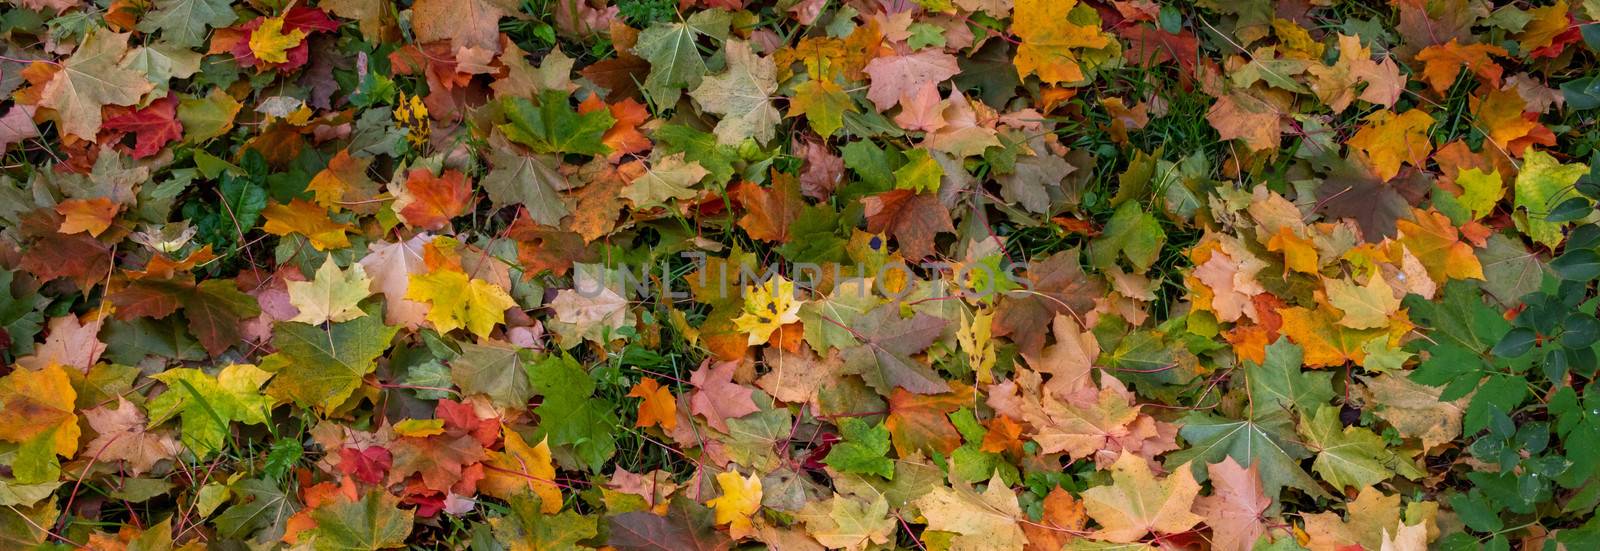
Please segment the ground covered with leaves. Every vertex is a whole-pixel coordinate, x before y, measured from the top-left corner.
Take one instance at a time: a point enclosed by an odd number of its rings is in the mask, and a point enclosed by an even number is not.
[[[999,0],[6,0],[0,18],[0,547],[119,549],[499,549],[1057,550],[1068,549],[1600,549],[1600,391],[1596,389],[1600,260],[1600,129],[1600,2]]]

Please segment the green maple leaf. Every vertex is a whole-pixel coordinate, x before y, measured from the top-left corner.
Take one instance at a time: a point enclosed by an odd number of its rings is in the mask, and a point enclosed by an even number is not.
[[[609,112],[603,109],[580,115],[568,104],[568,95],[560,91],[546,90],[539,94],[537,104],[524,98],[511,98],[503,103],[507,122],[496,127],[510,140],[528,146],[538,153],[564,153],[598,155],[609,153],[610,148],[602,142],[603,134],[616,122]]]
[[[924,350],[938,338],[947,321],[939,318],[919,313],[908,319],[901,319],[898,305],[890,304],[878,308],[863,316],[855,326],[862,344],[844,350],[845,372],[860,374],[867,384],[882,395],[888,396],[896,386],[918,394],[933,394],[950,391],[948,383],[929,367],[909,357]]]
[[[709,172],[709,181],[720,186],[727,184],[735,173],[734,163],[740,159],[734,147],[718,144],[715,135],[678,124],[666,124],[655,131],[651,137],[658,142],[654,151],[662,158],[681,152],[685,161],[698,164]]]
[[[1258,461],[1265,494],[1275,499],[1284,485],[1298,488],[1314,496],[1327,497],[1326,492],[1299,466],[1299,461],[1312,454],[1297,442],[1287,422],[1260,423],[1248,420],[1230,420],[1202,413],[1190,413],[1180,423],[1180,433],[1189,444],[1188,448],[1167,455],[1166,465],[1171,469],[1188,462],[1198,480],[1206,478],[1205,466],[1219,462],[1226,457],[1232,457],[1241,464],[1250,464]]]
[[[462,353],[450,362],[451,381],[466,394],[483,394],[489,396],[492,402],[499,406],[521,408],[525,406],[533,393],[519,349],[509,344],[490,340],[483,344],[461,343]]]
[[[399,499],[381,490],[373,490],[357,501],[341,501],[326,505],[312,511],[311,516],[316,522],[316,528],[310,532],[312,548],[318,551],[369,551],[381,549],[404,547],[413,525],[414,512],[398,508]]]
[[[850,473],[873,474],[892,480],[894,476],[894,462],[886,457],[891,447],[890,432],[880,424],[875,426],[857,418],[842,418],[839,424],[844,440],[834,444],[829,453],[823,460],[826,464],[842,472]]]
[[[489,520],[495,538],[508,548],[555,549],[579,549],[578,541],[593,538],[598,532],[597,519],[568,510],[552,515],[541,513],[541,500],[530,492],[513,496],[508,502],[509,510],[507,515]]]
[[[726,53],[728,71],[721,75],[707,77],[690,93],[704,111],[724,115],[714,129],[719,144],[736,145],[752,137],[759,143],[767,143],[775,134],[775,126],[782,115],[772,106],[771,97],[777,92],[776,67],[771,58],[763,58],[753,52],[748,43],[736,40],[727,42]]]
[[[231,484],[227,487],[235,497],[236,503],[217,516],[214,521],[220,533],[228,537],[241,539],[260,529],[277,525],[297,511],[299,507],[294,498],[287,494],[280,485],[269,480],[259,479],[244,479]]]
[[[234,364],[223,368],[214,376],[193,368],[170,369],[150,377],[167,384],[167,390],[148,403],[149,426],[154,427],[176,416],[181,417],[181,441],[198,456],[203,457],[222,449],[230,423],[263,424],[268,422],[272,399],[258,390],[274,375],[249,364]]]
[[[399,327],[384,325],[381,300],[369,300],[361,307],[366,315],[347,322],[330,324],[326,328],[295,322],[281,322],[274,327],[272,343],[279,351],[261,360],[261,368],[278,374],[272,385],[274,389],[288,395],[300,403],[332,410],[343,403],[361,383],[363,377],[375,370],[377,358],[387,350]]]
[[[34,309],[46,301],[36,293],[30,293],[14,296],[11,290],[15,272],[0,270],[0,327],[10,338],[13,352],[19,355],[31,354],[34,346],[33,339],[41,329],[44,319],[42,313]]]
[[[698,11],[685,23],[671,23],[659,22],[639,32],[633,52],[650,63],[650,71],[641,88],[655,106],[670,106],[676,104],[681,91],[698,87],[708,71],[705,59],[700,53],[696,40],[698,36],[726,37],[732,20],[719,10]],[[717,17],[718,11],[724,16]]]
[[[137,26],[139,30],[146,33],[161,31],[165,40],[179,46],[190,48],[204,44],[207,37],[207,27],[220,28],[229,26],[238,18],[227,0],[155,0],[153,9],[142,18]]]
[[[1140,272],[1148,270],[1158,258],[1166,238],[1164,231],[1154,216],[1144,210],[1137,201],[1129,201],[1122,204],[1107,223],[1102,234],[1089,247],[1089,257],[1093,264],[1104,269],[1115,265],[1116,259],[1120,256],[1127,259],[1134,268]]]
[[[480,182],[497,209],[512,205],[524,205],[533,220],[541,224],[557,226],[570,211],[559,193],[571,188],[566,179],[556,169],[560,161],[550,156],[521,156],[507,150],[497,148],[490,152],[489,160],[493,168]]]
[[[1524,162],[1514,182],[1514,219],[1517,227],[1535,241],[1553,248],[1566,239],[1562,231],[1563,224],[1546,220],[1551,210],[1569,198],[1581,196],[1572,185],[1589,172],[1589,168],[1582,163],[1562,164],[1549,154],[1535,149],[1530,149],[1524,158]]]
[[[1335,395],[1331,386],[1332,372],[1302,370],[1302,348],[1283,338],[1266,347],[1265,361],[1260,366],[1246,362],[1245,371],[1254,405],[1252,413],[1255,419],[1264,422],[1288,422],[1293,412],[1307,413],[1333,399]]]
[[[896,189],[904,189],[921,192],[938,192],[941,178],[945,175],[941,165],[931,157],[926,149],[913,149],[905,152],[906,164],[893,172]]]
[[[1356,426],[1344,427],[1339,418],[1339,408],[1331,405],[1322,405],[1311,418],[1302,419],[1299,427],[1307,445],[1317,452],[1312,469],[1325,480],[1339,488],[1349,487],[1362,488],[1385,480],[1399,473],[1414,479],[1423,474],[1408,460],[1387,449],[1383,439],[1368,429]]]
[[[815,350],[824,354],[830,349],[844,349],[856,346],[858,342],[851,332],[857,319],[882,301],[873,293],[868,280],[857,278],[840,281],[832,293],[824,299],[809,301],[803,304],[798,315],[802,321],[805,341]]]
[[[592,397],[596,384],[592,378],[572,356],[564,355],[545,358],[529,367],[529,377],[543,401],[533,411],[541,420],[530,442],[549,438],[549,444],[554,448],[559,447],[579,464],[597,473],[616,451],[614,432],[619,420],[610,402]]]

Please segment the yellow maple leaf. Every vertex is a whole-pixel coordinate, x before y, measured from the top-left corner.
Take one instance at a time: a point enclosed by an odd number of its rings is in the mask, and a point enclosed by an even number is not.
[[[441,333],[464,327],[470,332],[480,337],[486,337],[496,325],[504,321],[504,313],[506,309],[516,306],[516,302],[501,288],[488,281],[470,278],[466,273],[455,269],[444,268],[423,274],[412,274],[406,296],[407,299],[430,304],[427,320]]]
[[[795,286],[793,282],[781,276],[775,276],[761,285],[747,287],[744,293],[743,313],[733,321],[737,330],[748,334],[748,345],[758,345],[767,341],[776,330],[784,325],[799,321],[798,312],[802,302],[795,300]]]
[[[332,221],[326,209],[314,203],[296,198],[287,204],[271,204],[262,211],[262,215],[266,220],[262,230],[274,235],[285,236],[294,233],[305,235],[316,250],[323,251],[348,247],[350,243],[345,232],[351,229],[351,225]]]
[[[1148,533],[1174,534],[1184,532],[1205,519],[1191,512],[1193,503],[1201,489],[1187,463],[1177,468],[1165,480],[1157,480],[1151,471],[1147,460],[1132,453],[1123,453],[1112,467],[1112,484],[1094,487],[1083,492],[1083,505],[1089,516],[1101,524],[1102,528],[1092,537],[1120,543],[1129,543],[1137,541]]]
[[[1344,313],[1338,324],[1355,329],[1368,329],[1385,327],[1392,321],[1392,317],[1399,308],[1401,301],[1379,275],[1373,273],[1365,285],[1360,285],[1340,279],[1329,279],[1325,281],[1325,288],[1330,304]]]
[[[1432,151],[1432,145],[1428,137],[1427,130],[1434,122],[1431,116],[1417,108],[1398,115],[1388,110],[1376,112],[1366,118],[1366,124],[1350,139],[1346,142],[1348,146],[1365,154],[1377,177],[1386,182],[1397,174],[1403,162],[1419,168],[1423,166]]]
[[[270,63],[284,63],[288,62],[287,51],[301,44],[307,35],[306,31],[298,29],[284,33],[284,18],[281,16],[265,18],[260,25],[250,35],[248,45],[253,55],[259,60]]]
[[[504,430],[504,451],[490,452],[485,465],[484,479],[479,483],[480,492],[506,500],[515,494],[531,491],[540,498],[542,513],[555,514],[561,510],[563,501],[560,489],[554,482],[555,471],[547,439],[534,446],[529,446],[519,433],[508,428]]]
[[[733,471],[718,473],[716,479],[723,495],[705,502],[707,506],[714,508],[716,525],[728,524],[730,531],[730,536],[737,539],[753,532],[751,516],[760,509],[763,493],[761,478],[753,474],[746,478]]]
[[[1313,274],[1317,273],[1319,268],[1318,253],[1312,242],[1295,234],[1291,228],[1285,226],[1279,228],[1279,232],[1268,241],[1267,246],[1269,251],[1283,253],[1286,268],[1302,273]]]
[[[76,393],[65,370],[58,364],[52,363],[39,370],[18,368],[0,380],[0,410],[11,422],[0,424],[0,440],[22,444],[38,438],[49,438],[47,449],[67,458],[73,457],[77,450],[80,430],[75,412]]]
[[[1025,78],[1030,74],[1036,74],[1045,83],[1072,83],[1084,80],[1085,76],[1076,49],[1096,49],[1105,48],[1114,44],[1109,35],[1102,31],[1098,14],[1092,8],[1076,9],[1077,0],[1019,0],[1015,2],[1013,31],[1021,40],[1014,61],[1020,78]]]
[[[1303,307],[1293,307],[1282,310],[1283,324],[1280,332],[1304,349],[1304,364],[1308,367],[1331,367],[1343,365],[1347,362],[1361,363],[1367,357],[1363,347],[1374,339],[1387,337],[1391,346],[1397,346],[1399,337],[1411,328],[1412,324],[1403,318],[1392,321],[1388,327],[1375,329],[1354,329],[1340,325],[1335,321],[1341,316],[1329,306],[1325,305],[1314,310]]]

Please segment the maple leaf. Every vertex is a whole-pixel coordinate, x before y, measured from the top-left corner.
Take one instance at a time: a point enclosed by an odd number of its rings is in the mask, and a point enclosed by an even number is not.
[[[1386,496],[1377,487],[1365,487],[1360,490],[1356,498],[1347,504],[1348,519],[1341,519],[1338,512],[1323,512],[1305,515],[1305,529],[1308,539],[1308,549],[1331,550],[1349,546],[1360,546],[1378,549],[1385,529],[1400,525],[1400,495]]]
[[[1100,347],[1093,333],[1083,330],[1071,316],[1056,314],[1051,323],[1051,330],[1056,343],[1046,348],[1037,356],[1025,356],[1029,365],[1042,374],[1050,374],[1051,378],[1045,384],[1044,388],[1047,393],[1058,396],[1067,396],[1080,389],[1094,386],[1090,374],[1093,364],[1100,354]]]
[[[1450,279],[1484,279],[1482,265],[1469,244],[1460,241],[1460,233],[1447,216],[1438,212],[1413,209],[1414,220],[1398,220],[1397,227],[1400,236],[1399,243],[1423,265],[1431,279],[1438,282],[1444,282]]]
[[[895,106],[902,98],[929,85],[935,85],[949,79],[961,72],[957,58],[936,49],[927,49],[912,54],[877,57],[865,66],[864,71],[872,77],[867,96],[879,112],[884,111]]]
[[[955,229],[947,211],[940,203],[938,197],[932,194],[920,194],[910,190],[896,189],[861,199],[867,219],[868,232],[892,234],[906,258],[915,259],[926,258],[934,253],[934,237],[940,233],[954,233]]]
[[[578,113],[583,114],[604,109],[609,111],[616,122],[602,135],[602,143],[611,150],[607,158],[615,162],[624,156],[641,152],[650,149],[651,141],[638,130],[639,125],[649,119],[649,113],[645,106],[630,98],[608,105],[603,102],[598,95],[592,95],[579,105]]]
[[[412,529],[414,512],[398,508],[400,499],[379,489],[367,493],[359,499],[340,499],[311,510],[310,516],[317,526],[310,533],[312,547],[318,549],[372,550],[403,547]]]
[[[187,143],[199,143],[223,135],[234,127],[234,120],[243,105],[220,88],[215,88],[203,98],[180,98],[176,115]]]
[[[696,196],[699,192],[690,188],[710,174],[698,161],[687,161],[684,152],[652,159],[650,165],[620,191],[622,196],[632,202],[636,208],[646,208],[666,205],[668,201],[676,199],[688,199]]]
[[[1056,315],[1068,315],[1080,319],[1093,308],[1093,299],[1099,296],[1104,288],[1102,283],[1088,278],[1079,262],[1079,252],[1075,249],[1058,252],[1029,266],[1026,275],[1029,284],[1022,290],[1006,292],[1001,298],[994,322],[994,334],[1001,337],[1010,336],[1025,355],[1037,357],[1043,346],[1047,328]]]
[[[160,461],[174,459],[182,449],[176,439],[166,432],[147,430],[147,418],[136,405],[124,398],[119,397],[117,407],[103,406],[83,411],[83,416],[97,436],[84,447],[88,452],[103,461],[126,461],[129,473],[136,476],[149,471]]]
[[[136,142],[132,152],[135,159],[151,157],[159,153],[166,144],[184,137],[184,128],[177,118],[179,101],[176,96],[170,96],[154,101],[142,108],[115,115],[104,120],[102,131],[108,140],[116,140],[129,133],[136,135]]]
[[[348,247],[350,243],[345,232],[354,229],[348,224],[335,222],[329,218],[327,210],[313,202],[296,199],[286,204],[276,203],[268,205],[261,213],[267,221],[261,228],[272,235],[286,236],[292,233],[305,236],[316,250],[324,251]]]
[[[607,98],[614,99],[621,97],[641,97],[638,85],[649,77],[651,64],[633,53],[640,35],[638,30],[634,29],[619,21],[613,20],[610,25],[610,35],[617,57],[596,62],[578,71],[583,77],[607,90]],[[680,52],[689,55],[699,55],[696,51]]]
[[[599,343],[605,343],[621,336],[620,330],[633,323],[633,317],[627,299],[608,287],[601,286],[597,283],[590,283],[585,293],[575,289],[560,290],[550,305],[556,316],[552,328],[562,335],[569,335],[574,339],[584,339]]]
[[[1363,377],[1364,389],[1370,397],[1369,403],[1376,404],[1375,414],[1395,428],[1403,438],[1420,438],[1425,451],[1453,440],[1461,434],[1463,414],[1469,399],[1463,398],[1452,401],[1440,401],[1443,388],[1419,384],[1403,373],[1386,373],[1373,377]]]
[[[1412,109],[1397,115],[1391,111],[1378,111],[1365,118],[1366,124],[1345,143],[1353,149],[1363,152],[1372,165],[1378,180],[1389,181],[1398,173],[1402,162],[1417,168],[1423,167],[1432,150],[1432,145],[1426,132],[1435,121],[1428,114],[1418,109]]]
[[[752,393],[751,388],[732,382],[734,371],[738,366],[736,362],[712,362],[708,361],[691,373],[690,384],[697,388],[690,398],[690,409],[692,413],[703,416],[711,427],[724,432],[728,432],[727,420],[741,417],[760,410],[751,399]]]
[[[855,499],[836,493],[828,500],[815,500],[807,502],[805,507],[796,517],[806,524],[807,532],[821,544],[831,549],[844,549],[850,551],[860,551],[873,544],[888,544],[898,526],[893,518],[888,516],[889,508],[887,500],[881,495],[875,495],[869,500]]]
[[[636,511],[608,517],[608,545],[621,551],[644,551],[671,550],[700,551],[725,551],[733,548],[733,543],[726,534],[713,528],[704,508],[690,500],[680,498],[672,500],[665,516],[649,511]]]
[[[303,404],[314,405],[330,410],[340,406],[361,384],[362,378],[376,369],[376,361],[387,349],[399,327],[385,325],[377,314],[378,302],[370,301],[360,308],[367,314],[341,323],[333,323],[323,327],[294,322],[280,322],[273,327],[272,343],[278,351],[262,359],[260,369],[277,374],[272,389],[275,393],[289,397]]]
[[[371,158],[351,155],[350,150],[344,149],[332,157],[325,168],[312,178],[306,189],[314,194],[314,201],[320,206],[337,211],[363,191],[374,191],[371,180],[365,175],[372,162]]]
[[[731,40],[726,43],[727,72],[721,75],[705,77],[690,94],[700,105],[703,110],[723,115],[714,130],[719,145],[736,145],[751,137],[759,143],[767,143],[775,134],[775,124],[781,120],[781,115],[771,104],[770,97],[777,91],[776,70],[773,60],[756,55],[745,41]]]
[[[855,322],[855,334],[861,345],[843,350],[845,372],[858,374],[879,394],[889,397],[897,387],[918,394],[935,394],[948,392],[951,386],[928,367],[910,356],[926,349],[938,337],[948,321],[921,313],[915,313],[911,318],[902,318],[897,306],[890,304],[871,310]]]
[[[1340,279],[1326,279],[1324,283],[1330,304],[1339,309],[1343,314],[1338,324],[1355,329],[1368,329],[1386,327],[1392,323],[1392,317],[1398,311],[1401,301],[1379,275],[1372,274],[1365,285],[1360,285]]]
[[[272,400],[258,389],[274,375],[249,364],[231,364],[211,375],[197,369],[175,368],[151,376],[166,385],[168,389],[148,402],[149,426],[154,427],[176,416],[181,420],[181,440],[186,447],[201,458],[221,450],[228,433],[230,423],[261,424],[267,423]]]
[[[316,325],[328,322],[344,322],[367,314],[357,304],[370,295],[371,281],[360,264],[353,264],[347,269],[340,269],[330,255],[316,272],[313,281],[286,281],[290,302],[300,311],[291,321]]]
[[[796,284],[780,275],[771,278],[759,285],[748,287],[743,291],[743,310],[740,316],[733,320],[735,328],[741,332],[748,333],[748,344],[754,346],[766,342],[773,333],[785,325],[800,321],[798,314],[803,302],[796,299]]]
[[[655,378],[644,377],[631,389],[627,396],[641,399],[638,409],[637,417],[635,426],[642,428],[653,426],[658,426],[669,433],[676,426],[677,418],[677,402],[669,387],[662,387]]]
[[[405,298],[429,304],[427,319],[439,332],[447,332],[460,328],[464,328],[481,338],[488,336],[495,326],[503,322],[506,309],[517,306],[516,302],[500,287],[488,281],[471,277],[461,270],[444,268],[421,274],[412,274]]]
[[[138,22],[138,30],[147,33],[161,32],[164,40],[183,47],[195,47],[204,43],[207,35],[207,28],[222,28],[230,25],[238,18],[226,0],[154,0],[152,9]]]
[[[883,422],[891,436],[897,454],[903,457],[909,456],[919,450],[929,455],[939,454],[947,456],[961,444],[962,437],[948,417],[967,403],[967,398],[954,394],[921,395],[909,392],[902,388],[896,388],[890,396],[889,405],[889,414]]]
[[[97,237],[111,227],[115,217],[122,207],[103,197],[89,199],[69,199],[58,204],[54,209],[64,217],[59,229],[60,233],[69,234],[84,232]]]
[[[359,261],[371,279],[371,291],[385,295],[386,323],[415,328],[425,321],[429,308],[427,304],[407,299],[411,277],[428,272],[422,255],[424,247],[432,238],[426,234],[419,234],[407,240],[393,243],[375,242],[369,244],[369,253]]]
[[[555,90],[542,90],[537,97],[537,104],[519,96],[502,102],[507,122],[495,127],[511,141],[528,146],[536,153],[564,153],[598,155],[610,153],[611,149],[604,143],[604,136],[616,121],[609,110],[597,110],[580,114],[569,104],[567,92]]]
[[[596,518],[569,511],[549,515],[542,510],[544,500],[535,498],[530,494],[524,493],[512,497],[508,502],[510,514],[490,521],[496,540],[511,551],[539,551],[547,549],[566,549],[580,547],[578,541],[592,539],[597,533]]]
[[[1027,551],[1040,551],[1060,549],[1076,540],[1075,534],[1082,533],[1087,520],[1082,502],[1060,486],[1051,490],[1042,501],[1043,514],[1040,523],[1023,523],[1022,528],[1028,539]]]
[[[1080,8],[1075,0],[1016,0],[1012,31],[1021,39],[1015,58],[1018,76],[1024,78],[1031,74],[1037,74],[1042,82],[1075,84],[1086,79],[1083,64],[1075,49],[1099,50],[1116,44],[1111,36],[1101,30],[1099,15],[1086,5]]]
[[[1448,43],[1431,45],[1425,48],[1416,55],[1416,60],[1423,63],[1422,77],[1430,86],[1435,93],[1444,94],[1455,81],[1460,71],[1464,69],[1477,76],[1494,88],[1500,87],[1503,68],[1489,56],[1507,56],[1508,52],[1502,48],[1489,44],[1461,44],[1457,38],[1451,38]]]
[[[1365,488],[1399,474],[1414,479],[1424,474],[1406,459],[1386,448],[1382,438],[1368,429],[1357,426],[1345,426],[1340,420],[1339,408],[1329,405],[1322,405],[1311,415],[1303,417],[1299,427],[1300,433],[1306,437],[1306,445],[1317,454],[1312,468],[1325,480],[1339,488],[1348,487]]]
[[[190,329],[211,356],[217,356],[243,339],[243,333],[240,326],[243,321],[259,314],[260,310],[256,300],[238,290],[233,281],[223,279],[205,280],[179,295],[178,301],[182,306]]]
[[[425,168],[410,170],[405,182],[394,190],[396,198],[392,208],[401,221],[412,226],[430,230],[438,230],[447,226],[450,220],[467,212],[473,202],[472,189],[464,174],[456,170],[445,170],[437,175]]]
[[[555,482],[555,468],[547,440],[531,447],[516,431],[505,430],[504,451],[490,452],[485,463],[484,479],[478,484],[481,492],[507,500],[520,493],[531,492],[539,498],[542,514],[555,514],[561,510],[563,501],[560,489]]]
[[[1209,110],[1206,118],[1224,140],[1240,139],[1253,151],[1275,150],[1279,145],[1282,133],[1280,126],[1281,113],[1273,105],[1262,99],[1240,91],[1236,91],[1219,97]]]
[[[752,238],[782,243],[790,241],[790,227],[800,215],[805,203],[801,197],[797,179],[790,177],[774,178],[772,188],[763,188],[747,182],[742,182],[729,191],[730,196],[745,209],[745,213],[739,220],[739,224]]]
[[[457,51],[467,48],[478,48],[499,51],[499,20],[509,14],[516,14],[520,9],[520,4],[510,0],[420,0],[412,6],[412,27],[419,42],[429,42],[448,39]]]
[[[763,493],[762,480],[754,474],[744,478],[734,471],[717,473],[716,480],[721,492],[720,496],[706,502],[707,507],[713,507],[715,512],[715,521],[717,525],[728,524],[730,531],[730,536],[737,539],[742,538],[749,534],[752,528],[751,516],[760,509]]]
[[[843,113],[848,112],[859,112],[857,105],[844,91],[840,85],[830,80],[813,79],[795,86],[795,94],[790,99],[787,116],[794,117],[803,114],[814,130],[824,138],[830,137],[843,126]]]
[[[93,30],[83,38],[74,54],[61,64],[61,68],[44,87],[38,105],[56,110],[61,120],[63,132],[93,142],[102,125],[102,107],[108,105],[128,106],[136,104],[143,95],[155,88],[141,73],[118,66],[127,51],[127,43],[130,35],[114,33],[103,30]]]
[[[451,381],[466,394],[482,394],[488,396],[493,404],[504,407],[524,407],[533,393],[519,348],[510,344],[492,340],[481,343],[460,342],[461,354],[449,362]]]
[[[657,22],[639,33],[633,51],[650,65],[649,72],[643,83],[643,91],[654,105],[663,106],[676,104],[682,90],[699,88],[708,70],[705,59],[701,55],[695,41],[698,36],[714,36],[725,39],[728,29],[728,20],[723,18],[720,24],[714,23],[707,11],[692,15],[686,23]]]
[[[71,459],[78,450],[80,430],[74,404],[77,396],[64,369],[60,365],[51,364],[39,369],[17,369],[0,379],[0,411],[13,421],[0,426],[0,440],[19,444],[12,467],[14,476],[22,483],[45,482],[59,477],[56,455]]]
[[[894,473],[894,462],[886,457],[892,446],[890,430],[882,425],[871,425],[864,421],[854,418],[840,419],[838,425],[841,432],[842,440],[833,444],[823,461],[828,466],[846,473],[874,474],[892,480]]]
[[[562,92],[571,92],[576,90],[576,85],[571,82],[571,73],[575,61],[567,56],[559,48],[551,50],[540,62],[540,66],[536,68],[529,64],[526,58],[527,54],[512,41],[505,40],[505,49],[498,58],[505,67],[506,75],[490,85],[498,97],[533,97],[546,90]],[[590,100],[585,100],[585,105],[591,100],[598,100],[598,96],[591,96]]]
[[[1134,542],[1148,533],[1172,534],[1185,531],[1205,519],[1190,512],[1200,488],[1188,466],[1181,466],[1164,480],[1156,480],[1147,461],[1126,453],[1112,467],[1112,484],[1094,487],[1083,492],[1086,513],[1102,525],[1093,537],[1121,543]]]
[[[490,152],[489,159],[492,168],[482,181],[482,186],[497,209],[512,205],[522,205],[527,208],[530,218],[537,223],[548,225],[558,225],[571,211],[558,192],[571,189],[567,179],[556,170],[557,160],[543,156],[528,156],[518,155],[504,148],[496,148]]]
[[[260,25],[251,31],[248,43],[250,51],[257,60],[269,63],[288,63],[287,51],[301,44],[308,34],[305,30],[295,29],[285,32],[284,27],[284,16],[280,16],[262,18]]]
[[[559,460],[563,454],[577,461],[564,460],[564,465],[575,463],[596,472],[616,452],[616,445],[613,431],[619,422],[610,403],[592,397],[596,384],[593,378],[571,357],[564,354],[559,356],[552,355],[529,368],[530,379],[543,400],[532,412],[541,420],[535,437],[548,439]]]
[[[1250,551],[1265,532],[1265,514],[1272,501],[1264,494],[1257,464],[1253,464],[1248,468],[1242,467],[1231,456],[1207,467],[1214,490],[1212,495],[1200,497],[1195,502],[1195,510],[1212,530],[1212,546],[1219,551]]]
[[[1380,63],[1371,60],[1371,49],[1362,46],[1360,37],[1340,33],[1338,37],[1339,57],[1333,66],[1311,65],[1306,69],[1312,78],[1309,84],[1320,100],[1337,113],[1345,111],[1355,99],[1393,108],[1407,81],[1391,58],[1385,57]],[[1357,96],[1357,87],[1362,84],[1366,85]]]
[[[1589,172],[1589,167],[1581,163],[1563,164],[1547,153],[1537,150],[1530,150],[1524,155],[1522,168],[1518,171],[1514,184],[1514,207],[1517,211],[1514,217],[1517,227],[1535,241],[1553,249],[1567,238],[1561,229],[1562,224],[1548,221],[1548,214],[1558,205],[1577,194],[1572,185]]]
[[[980,494],[970,489],[938,486],[912,501],[927,520],[928,529],[959,534],[951,541],[951,549],[975,550],[980,549],[1003,550],[1021,550],[1027,542],[1018,522],[1022,515],[1015,493],[996,475],[988,481],[986,489]]]

